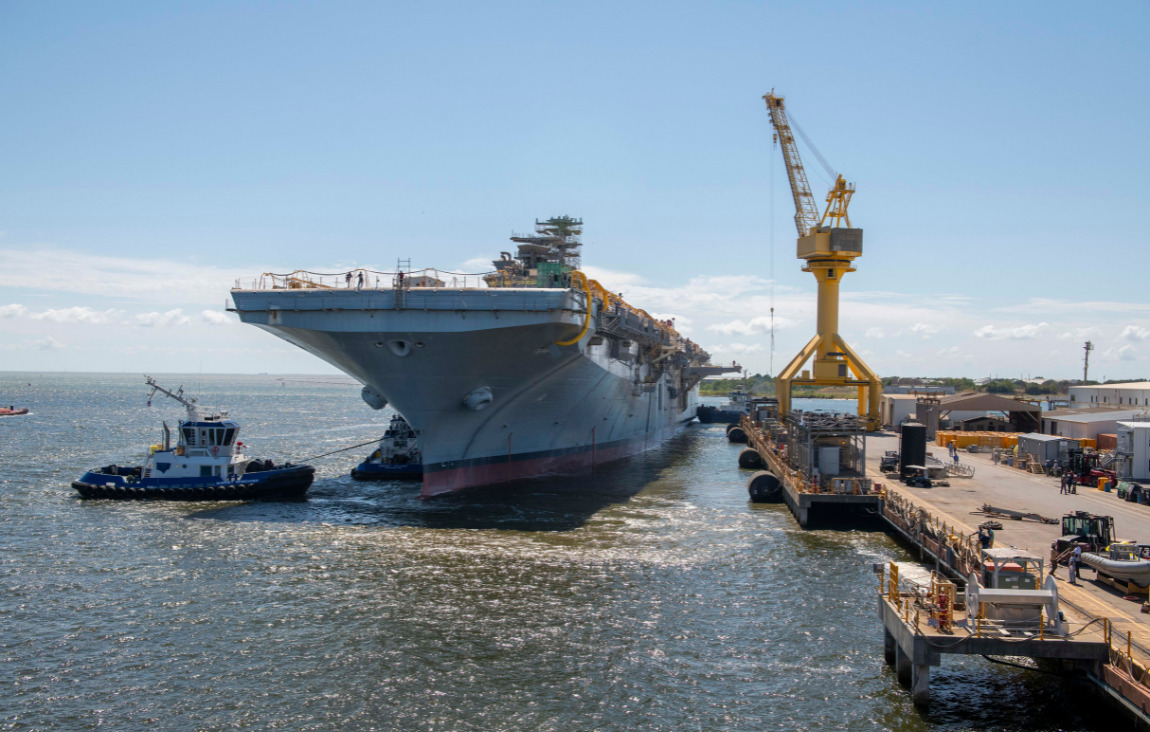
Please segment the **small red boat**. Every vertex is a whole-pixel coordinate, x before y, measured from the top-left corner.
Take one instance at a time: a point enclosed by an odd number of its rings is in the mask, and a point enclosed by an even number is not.
[[[8,407],[0,407],[0,416],[10,416],[27,414],[29,410],[26,408],[16,408],[13,406]]]

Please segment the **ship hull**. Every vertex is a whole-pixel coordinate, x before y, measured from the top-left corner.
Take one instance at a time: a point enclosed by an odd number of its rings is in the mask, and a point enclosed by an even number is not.
[[[659,431],[601,446],[595,445],[561,449],[542,453],[514,453],[504,456],[495,456],[473,461],[469,465],[457,466],[442,463],[437,470],[425,472],[423,494],[428,497],[461,490],[471,486],[486,485],[551,475],[566,475],[593,472],[596,466],[642,453],[658,445],[675,434],[687,422],[677,422]]]
[[[232,291],[239,317],[313,353],[364,383],[367,390],[396,409],[419,434],[424,467],[422,496],[432,496],[478,486],[544,475],[575,473],[655,447],[695,416],[697,392],[684,382],[684,365],[668,358],[658,367],[645,363],[635,347],[625,352],[607,336],[596,337],[598,312],[587,313],[584,294],[575,290],[458,290],[429,288],[404,292],[401,300],[391,291],[300,293],[288,291]]]

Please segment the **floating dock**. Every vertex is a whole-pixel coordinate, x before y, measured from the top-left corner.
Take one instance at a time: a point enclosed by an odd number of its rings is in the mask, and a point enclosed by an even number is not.
[[[853,416],[833,416],[819,413],[792,411],[782,422],[770,415],[744,415],[739,424],[748,445],[739,461],[754,467],[756,462],[765,467],[780,483],[780,496],[804,529],[813,518],[830,518],[846,509],[867,509],[877,513],[881,507],[881,497],[876,493],[873,482],[866,474],[865,423]]]

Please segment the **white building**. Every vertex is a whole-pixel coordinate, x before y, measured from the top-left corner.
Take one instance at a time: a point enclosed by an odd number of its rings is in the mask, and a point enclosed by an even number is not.
[[[1116,470],[1119,477],[1130,478],[1134,480],[1150,480],[1150,422],[1120,422],[1117,431],[1117,451]]]
[[[1075,406],[1097,406],[1101,405],[1150,407],[1150,381],[1088,386],[1075,386],[1069,387],[1070,399]]]
[[[1103,406],[1050,411],[1042,413],[1042,430],[1044,434],[1076,439],[1097,439],[1099,434],[1112,434],[1116,433],[1119,422],[1147,414],[1145,409],[1115,409]]]
[[[881,398],[881,416],[883,425],[896,429],[905,419],[915,414],[918,396],[905,394],[892,394],[884,392]]]

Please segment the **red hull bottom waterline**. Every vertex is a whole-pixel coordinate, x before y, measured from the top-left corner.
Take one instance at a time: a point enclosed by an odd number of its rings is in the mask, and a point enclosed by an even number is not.
[[[545,455],[510,455],[452,468],[450,463],[433,467],[425,466],[421,498],[427,498],[485,485],[489,485],[542,476],[585,473],[600,465],[641,453],[657,446],[677,433],[688,422],[684,422],[667,428],[660,432],[601,446],[592,445]]]

